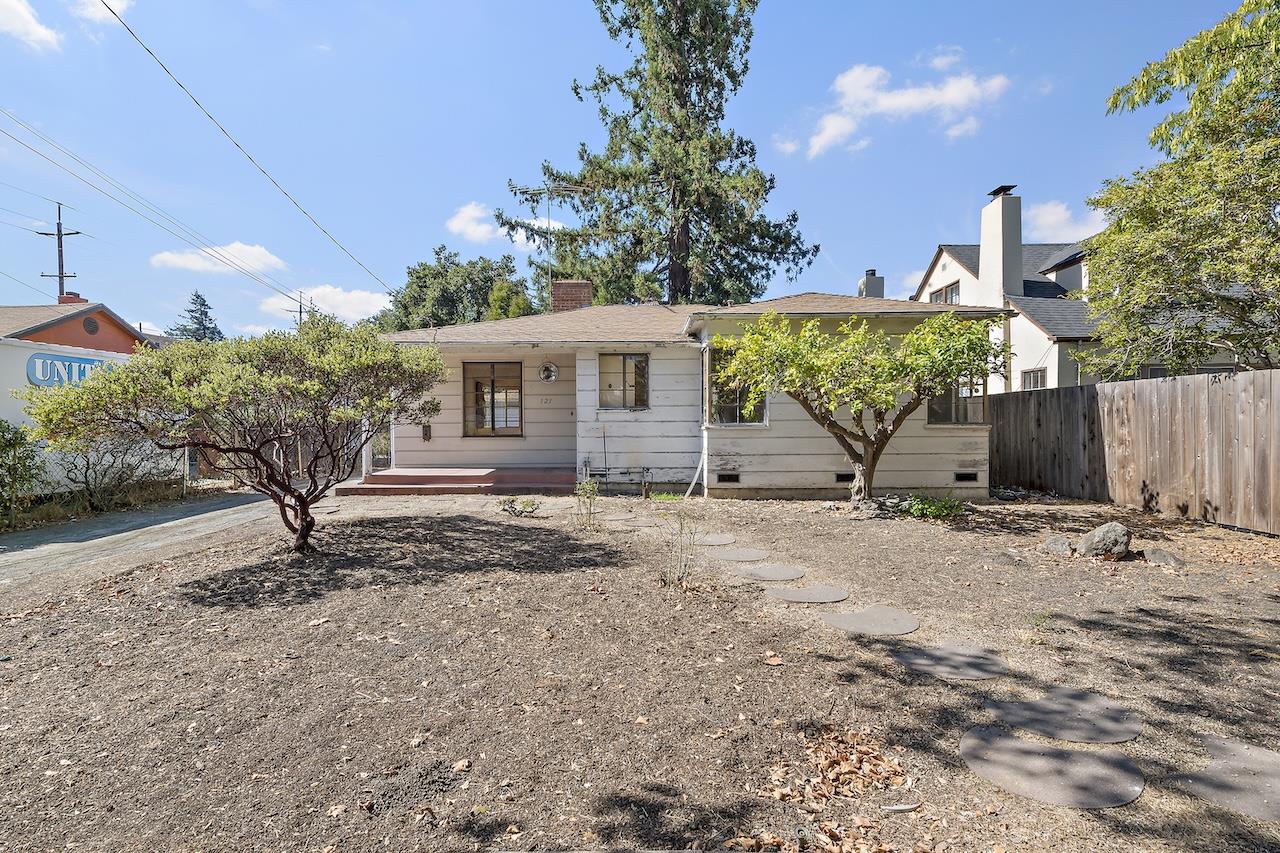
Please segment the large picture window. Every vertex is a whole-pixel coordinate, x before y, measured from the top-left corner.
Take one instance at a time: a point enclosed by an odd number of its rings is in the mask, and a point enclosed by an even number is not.
[[[725,425],[760,424],[764,423],[765,407],[764,401],[757,405],[750,415],[745,414],[744,406],[747,393],[745,389],[734,388],[720,382],[719,377],[719,367],[729,355],[722,350],[711,349],[709,356],[710,390],[709,413],[709,423]]]
[[[649,375],[649,355],[642,354],[599,354],[599,409],[648,409]]]
[[[983,424],[985,419],[986,379],[983,377],[978,379],[964,380],[946,394],[929,398],[927,404],[927,423],[932,424]]]
[[[463,364],[463,386],[464,436],[522,436],[522,364],[518,362],[473,362]]]

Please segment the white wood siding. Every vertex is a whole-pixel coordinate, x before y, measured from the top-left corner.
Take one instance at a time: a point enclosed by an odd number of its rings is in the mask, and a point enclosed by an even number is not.
[[[775,395],[769,398],[767,426],[710,426],[708,439],[709,489],[729,496],[735,490],[781,489],[790,491],[847,492],[848,484],[836,482],[836,474],[853,470],[833,437],[820,427],[790,398]],[[957,426],[927,425],[924,406],[907,420],[883,453],[875,474],[875,493],[953,490],[957,495],[986,496],[988,484],[988,428],[984,426]],[[977,472],[977,482],[955,482],[955,472]],[[738,473],[739,483],[717,483],[717,473]]]
[[[573,352],[559,352],[529,347],[508,347],[503,349],[468,351],[446,350],[442,351],[447,372],[446,379],[431,392],[441,402],[442,410],[431,422],[432,440],[423,442],[421,426],[416,424],[396,424],[393,440],[394,467],[574,467],[576,438],[575,423],[575,360]],[[462,366],[463,362],[522,362],[523,436],[463,437]],[[557,364],[559,374],[555,383],[540,382],[539,367],[546,362]]]
[[[597,351],[580,351],[577,356],[577,464],[613,468],[649,468],[649,481],[657,483],[689,483],[696,472],[701,452],[701,417],[702,383],[700,350],[694,347],[674,346],[645,348],[604,348]],[[603,410],[599,408],[599,354],[618,352],[646,352],[649,356],[649,407],[642,410]],[[629,478],[639,481],[639,475]]]

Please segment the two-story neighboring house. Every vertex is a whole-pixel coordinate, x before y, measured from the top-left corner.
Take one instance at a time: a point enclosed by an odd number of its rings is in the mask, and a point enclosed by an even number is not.
[[[1022,243],[1021,198],[1011,193],[1015,186],[1004,185],[991,192],[992,200],[982,209],[979,244],[939,244],[912,301],[976,305],[1011,309],[1015,314],[1006,318],[1002,334],[1014,350],[1007,378],[993,375],[988,382],[989,393],[1092,383],[1098,379],[1082,373],[1072,353],[1094,345],[1094,323],[1088,316],[1086,302],[1066,297],[1087,284],[1087,265],[1079,243]]]

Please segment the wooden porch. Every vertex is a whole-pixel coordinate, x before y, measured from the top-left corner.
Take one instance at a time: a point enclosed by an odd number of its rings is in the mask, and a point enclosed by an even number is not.
[[[393,468],[368,473],[358,482],[341,484],[335,488],[336,495],[421,495],[444,494],[572,494],[577,478],[574,468],[518,467],[492,468],[431,468]]]

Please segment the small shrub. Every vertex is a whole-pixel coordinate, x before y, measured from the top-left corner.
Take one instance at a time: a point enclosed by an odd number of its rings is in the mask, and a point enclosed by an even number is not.
[[[574,519],[576,526],[581,530],[593,530],[596,526],[596,502],[599,492],[598,482],[592,478],[588,478],[576,483],[574,491],[576,501]]]
[[[683,512],[677,510],[675,514],[675,523],[672,529],[670,544],[670,562],[664,565],[659,575],[659,585],[681,589],[689,589],[689,580],[695,566],[696,542],[698,533],[695,523]]]
[[[40,481],[44,470],[41,448],[32,438],[28,430],[0,419],[0,495],[8,527],[15,527],[18,510],[28,502]]]
[[[653,493],[650,497],[652,501],[666,502],[682,501],[683,495],[677,493],[667,492],[659,492]]]
[[[912,495],[902,511],[915,518],[945,520],[954,518],[966,512],[965,503],[950,495],[938,497],[925,495]]]
[[[523,498],[518,501],[513,497],[504,497],[498,501],[499,510],[517,518],[534,516],[541,506],[540,502],[531,498]]]

